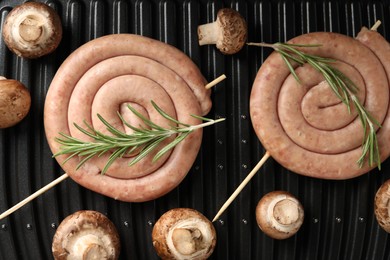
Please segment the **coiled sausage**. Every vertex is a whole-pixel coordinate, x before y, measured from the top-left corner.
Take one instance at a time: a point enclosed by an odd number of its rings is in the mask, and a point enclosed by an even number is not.
[[[367,163],[361,167],[356,163],[362,153],[361,146],[363,138],[363,129],[356,111],[348,112],[347,107],[338,100],[322,76],[308,65],[294,68],[303,83],[299,85],[278,53],[274,52],[268,57],[259,70],[254,82],[250,98],[250,113],[254,129],[262,144],[275,160],[291,171],[308,176],[326,179],[346,179],[355,177],[367,172],[376,165],[370,167]],[[353,38],[336,33],[322,32],[303,34],[293,39],[289,43],[300,44],[320,44],[320,47],[307,47],[301,49],[306,53],[336,60],[334,65],[352,80],[358,87],[360,91],[358,96],[368,112],[383,125],[377,133],[382,161],[388,157],[390,153],[388,145],[390,135],[389,126],[389,81],[382,62],[389,64],[389,61],[381,61],[368,46]],[[384,51],[382,46],[378,51]]]
[[[132,131],[123,125],[115,112],[120,111],[129,122],[136,120],[134,124],[138,127],[139,122],[126,107],[129,103],[152,121],[168,128],[170,123],[156,112],[151,105],[151,99],[166,112],[180,121],[192,125],[201,123],[190,115],[206,115],[211,108],[210,91],[204,88],[206,81],[197,67],[186,55],[170,45],[142,36],[127,34],[119,34],[101,37],[86,43],[71,54],[63,63],[58,70],[49,88],[45,102],[44,119],[46,135],[52,152],[57,153],[61,146],[54,140],[61,132],[85,140],[91,140],[76,129],[73,123],[83,126],[84,120],[102,133],[107,131],[96,115],[100,114],[113,125],[123,131]],[[118,200],[133,202],[147,201],[162,196],[177,186],[187,174],[196,158],[202,139],[202,130],[196,130],[169,153],[155,163],[150,162],[155,152],[133,166],[128,167],[129,157],[117,159],[109,168],[106,174],[102,176],[101,171],[108,159],[109,154],[97,158],[93,158],[76,171],[79,158],[74,158],[63,164],[68,155],[57,156],[57,160],[72,179],[87,188]]]

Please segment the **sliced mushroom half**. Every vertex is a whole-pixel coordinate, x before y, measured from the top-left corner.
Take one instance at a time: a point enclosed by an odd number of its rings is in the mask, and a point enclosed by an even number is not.
[[[199,212],[193,209],[183,208],[177,208],[169,211],[162,215],[154,226],[152,233],[153,246],[154,246],[158,255],[163,259],[206,259],[213,253],[216,243],[216,232],[212,223],[203,215]]]
[[[15,7],[6,17],[3,27],[3,37],[6,44],[10,50],[19,56],[26,58],[37,58],[52,52],[57,48],[62,38],[62,25],[59,16],[54,9],[43,3],[35,2],[27,2]]]
[[[98,212],[90,210],[82,210],[70,215],[64,219],[58,227],[53,239],[52,248],[53,255],[55,260],[68,259],[78,259],[82,260],[97,259],[106,259],[113,260],[118,259],[120,251],[120,241],[118,233],[113,223],[104,215]]]
[[[290,193],[283,191],[273,191],[262,197],[256,208],[256,218],[259,228],[267,235],[275,239],[285,239],[294,235],[300,228],[304,219],[304,210],[300,202]]]

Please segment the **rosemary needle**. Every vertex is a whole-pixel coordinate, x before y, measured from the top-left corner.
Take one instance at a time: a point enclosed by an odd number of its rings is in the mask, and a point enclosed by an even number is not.
[[[331,65],[335,60],[314,55],[311,55],[299,50],[299,47],[320,47],[321,45],[292,44],[286,43],[276,43],[272,44],[266,43],[248,43],[248,45],[273,48],[276,52],[280,54],[294,78],[300,83],[300,80],[294,69],[293,62],[301,66],[306,63],[321,73],[328,84],[334,93],[347,107],[349,112],[351,112],[351,102],[356,109],[362,125],[364,133],[362,144],[362,154],[357,161],[359,167],[363,167],[364,163],[367,157],[369,166],[372,166],[375,162],[379,170],[381,169],[381,164],[379,148],[375,127],[381,127],[380,123],[368,112],[355,95],[358,90],[357,86],[344,74],[339,70]]]
[[[171,136],[176,135],[173,141],[172,141],[158,151],[153,158],[153,162],[158,160],[167,152],[173,148],[186,138],[190,133],[196,130],[225,120],[224,118],[214,120],[195,115],[191,116],[207,122],[196,125],[189,125],[181,122],[172,117],[162,110],[155,102],[151,101],[154,108],[161,116],[172,122],[171,128],[165,128],[154,123],[128,104],[128,107],[132,113],[140,119],[148,128],[131,126],[118,112],[118,116],[124,124],[133,130],[132,134],[125,133],[115,128],[99,114],[97,115],[107,129],[112,135],[107,135],[95,129],[85,121],[86,129],[74,123],[74,126],[82,133],[94,139],[94,142],[85,141],[68,135],[63,133],[59,133],[60,136],[55,139],[60,145],[60,151],[54,154],[53,158],[60,155],[69,154],[63,163],[76,156],[81,156],[82,158],[78,164],[76,169],[78,169],[86,162],[95,156],[99,157],[108,152],[111,152],[107,162],[102,170],[102,174],[106,173],[111,164],[117,159],[122,157],[127,154],[131,154],[136,150],[140,152],[129,162],[129,166],[133,165],[138,162],[159,146],[159,144]]]

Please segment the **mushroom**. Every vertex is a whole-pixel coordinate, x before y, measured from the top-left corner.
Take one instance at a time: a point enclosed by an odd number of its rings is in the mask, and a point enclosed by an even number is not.
[[[5,43],[12,52],[19,56],[26,58],[37,58],[52,52],[57,48],[62,38],[62,27],[60,19],[54,9],[43,3],[35,2],[28,2],[15,7],[6,17],[3,27],[3,36]]]
[[[90,259],[108,259],[113,260],[119,258],[120,248],[120,241],[118,233],[113,223],[104,215],[96,211],[90,210],[82,210],[74,213],[65,218],[58,227],[53,239],[52,248],[53,255],[55,260],[68,259],[81,259],[85,260]]]
[[[283,191],[274,191],[267,194],[261,198],[256,207],[256,218],[258,226],[264,233],[273,238],[279,240],[288,238],[294,235],[298,231],[302,224],[304,219],[304,210],[300,202],[290,193]]]
[[[374,211],[378,223],[386,232],[390,233],[390,209],[389,205],[390,201],[390,179],[389,179],[381,185],[377,192],[375,196]]]
[[[30,109],[31,103],[31,98],[29,90],[20,82],[16,80],[11,79],[7,79],[3,77],[0,77],[0,128],[5,128],[13,126],[21,121],[28,113]]]
[[[172,209],[163,214],[153,227],[152,236],[153,245],[158,255],[163,259],[207,259],[212,254],[216,244],[216,232],[214,226],[206,217],[196,210],[187,208],[175,208],[177,209]]]
[[[247,26],[246,22],[239,12],[233,9],[229,8],[223,8],[218,11],[216,20],[214,22],[198,26],[198,35],[199,45],[216,44],[216,47],[224,54],[234,54],[241,50],[246,42],[247,38]]]

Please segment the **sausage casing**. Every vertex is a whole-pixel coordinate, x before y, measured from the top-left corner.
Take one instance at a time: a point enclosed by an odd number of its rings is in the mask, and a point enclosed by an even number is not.
[[[190,115],[206,115],[211,108],[210,91],[204,88],[206,81],[196,65],[183,53],[172,46],[146,37],[129,34],[117,34],[102,37],[88,42],[72,53],[63,63],[58,70],[49,88],[45,102],[44,119],[46,135],[52,152],[57,153],[61,146],[54,140],[62,133],[86,140],[92,141],[73,127],[74,122],[83,127],[85,121],[103,133],[107,131],[96,115],[100,114],[110,123],[122,131],[128,131],[116,115],[117,110],[129,121],[139,123],[125,107],[129,104],[136,108],[139,112],[165,127],[169,127],[170,122],[161,117],[151,106],[152,100],[166,112],[180,121],[192,125],[200,123],[200,120]],[[195,160],[201,144],[202,129],[193,132],[173,149],[156,163],[152,162],[153,153],[133,166],[128,167],[129,157],[118,158],[104,176],[101,171],[108,159],[109,154],[92,159],[76,170],[80,158],[73,158],[63,164],[68,155],[62,155],[55,158],[74,181],[87,188],[118,200],[133,202],[139,202],[155,199],[169,192],[183,180]]]

